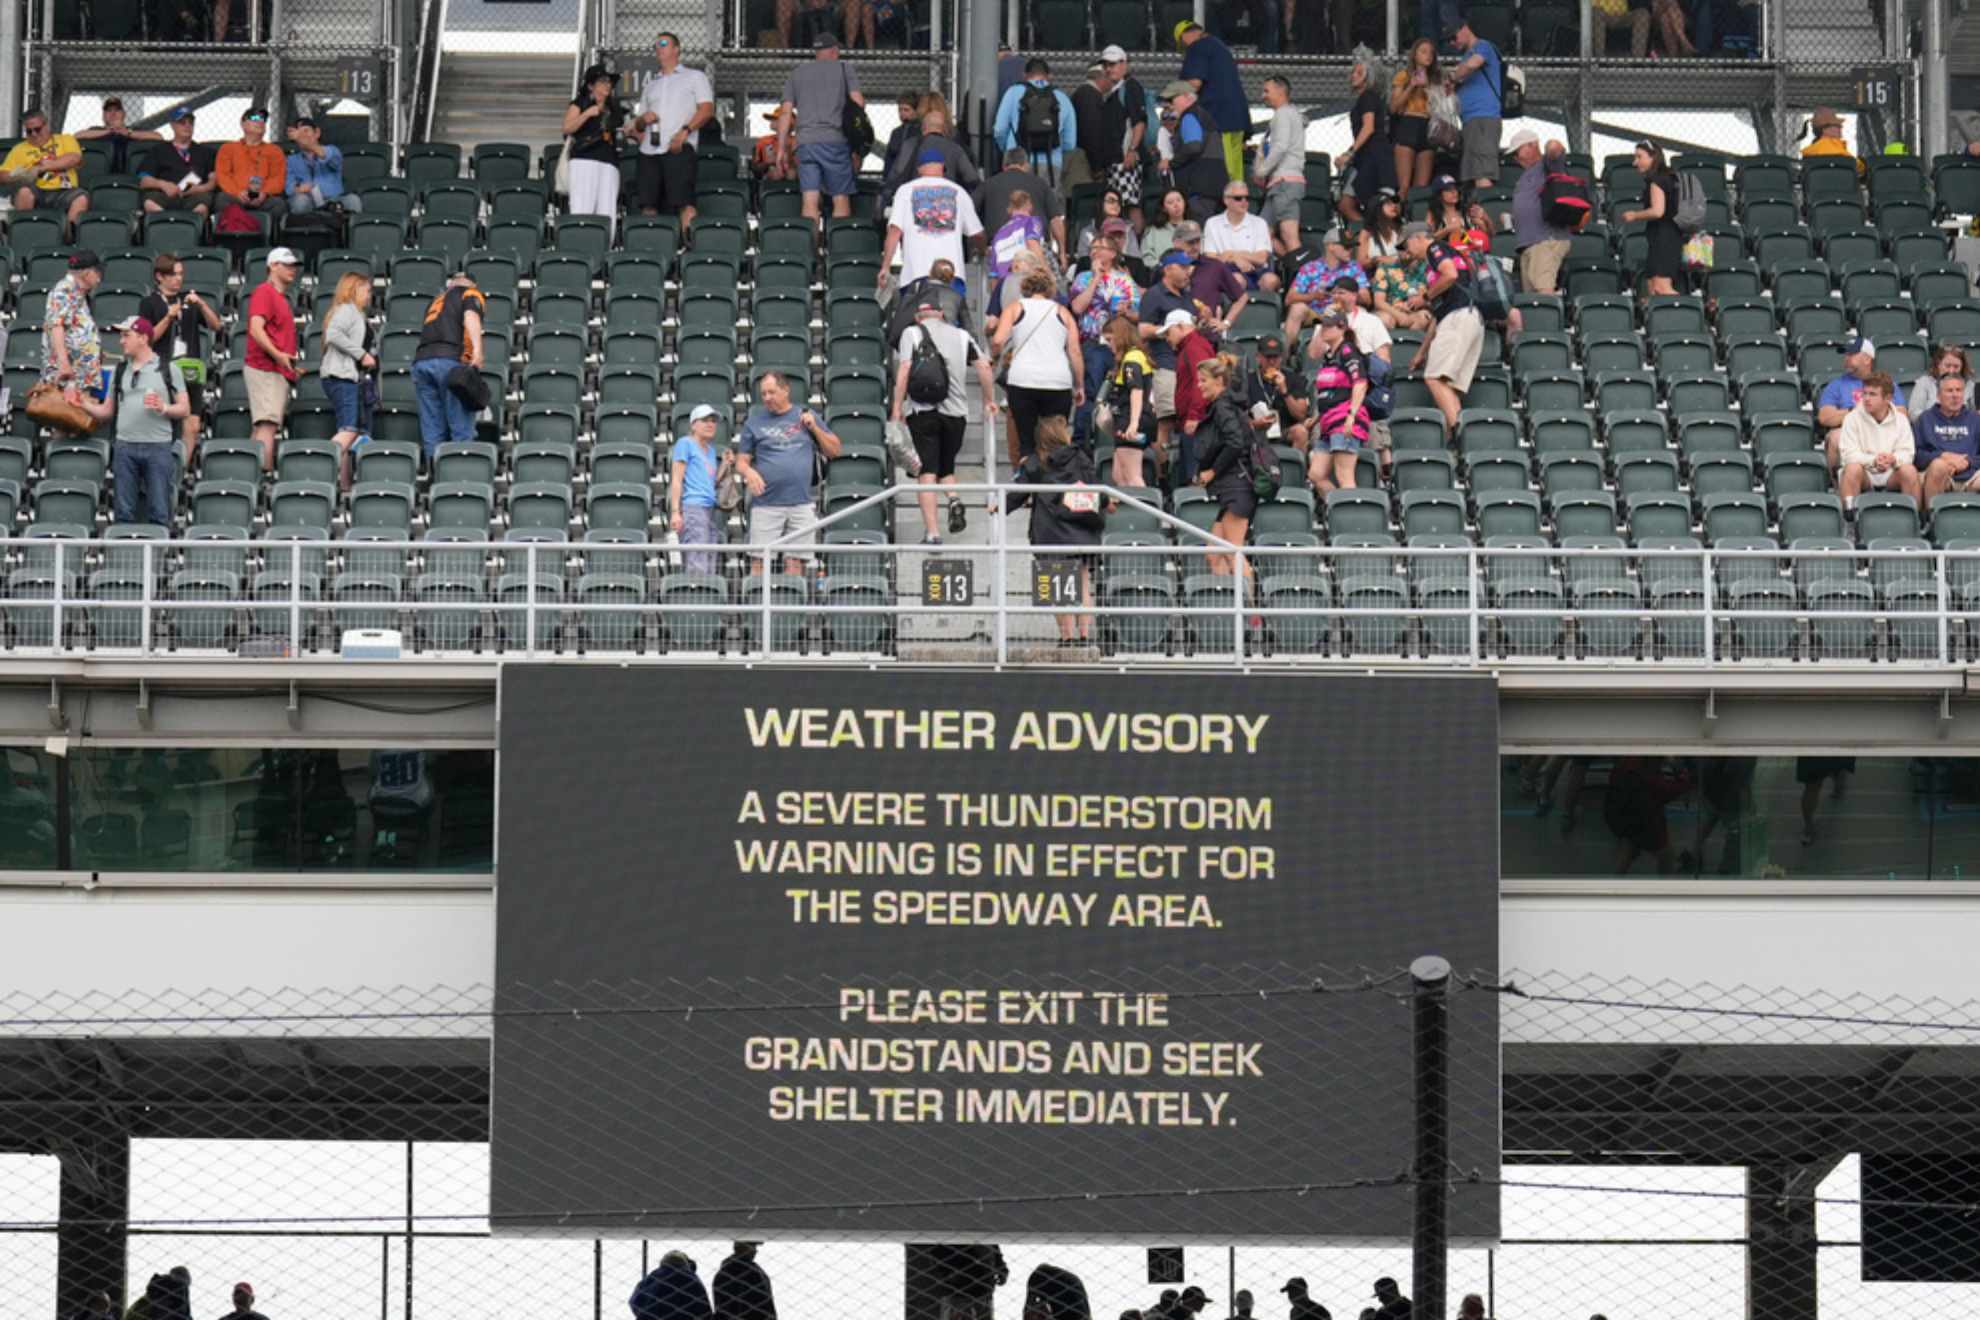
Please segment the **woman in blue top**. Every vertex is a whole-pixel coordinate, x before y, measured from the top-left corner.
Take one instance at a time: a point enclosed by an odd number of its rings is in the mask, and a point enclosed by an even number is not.
[[[733,462],[733,451],[716,449],[718,411],[704,403],[690,413],[688,436],[681,437],[672,448],[669,493],[671,526],[683,545],[711,546],[722,542],[717,508],[717,493]],[[685,551],[686,571],[701,573],[717,573],[717,552],[711,549]]]

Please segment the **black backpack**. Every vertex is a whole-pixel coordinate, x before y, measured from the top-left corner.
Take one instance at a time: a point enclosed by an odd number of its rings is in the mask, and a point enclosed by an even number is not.
[[[917,404],[929,407],[937,406],[949,399],[950,381],[946,358],[936,344],[928,327],[920,324],[918,340],[912,348],[906,390],[908,399]]]
[[[873,150],[876,140],[876,134],[864,107],[851,99],[850,75],[846,79],[846,88],[841,115],[841,132],[847,140],[855,171],[866,157]]]
[[[1551,170],[1545,175],[1541,193],[1543,216],[1547,223],[1557,228],[1578,231],[1593,215],[1593,198],[1587,183],[1580,177],[1564,170]]]
[[[1060,108],[1056,91],[1050,87],[1027,86],[1020,99],[1018,109],[1017,136],[1021,145],[1031,152],[1047,152],[1057,149],[1061,139]]]

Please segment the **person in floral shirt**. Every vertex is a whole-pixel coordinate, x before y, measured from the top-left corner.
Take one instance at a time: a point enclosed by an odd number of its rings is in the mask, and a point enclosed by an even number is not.
[[[1100,397],[1100,387],[1114,358],[1104,338],[1106,324],[1116,316],[1136,317],[1141,293],[1131,276],[1119,264],[1120,254],[1115,240],[1104,235],[1094,241],[1091,250],[1092,267],[1074,277],[1070,307],[1079,328],[1085,374],[1086,398],[1094,401]],[[1086,410],[1082,409],[1082,431]]]
[[[40,375],[41,382],[57,384],[67,391],[83,391],[95,396],[101,385],[102,353],[98,330],[88,300],[104,274],[100,261],[93,251],[81,250],[70,255],[67,273],[47,295],[43,320],[44,360]]]
[[[1378,266],[1373,278],[1374,287],[1375,315],[1391,330],[1428,330],[1434,319],[1424,294],[1430,276],[1427,261],[1405,261]]]
[[[1322,241],[1322,256],[1306,262],[1299,267],[1286,297],[1286,315],[1283,330],[1287,342],[1296,339],[1304,322],[1331,299],[1331,290],[1335,281],[1344,276],[1360,277],[1362,270],[1349,251],[1344,233],[1337,227],[1328,230]]]

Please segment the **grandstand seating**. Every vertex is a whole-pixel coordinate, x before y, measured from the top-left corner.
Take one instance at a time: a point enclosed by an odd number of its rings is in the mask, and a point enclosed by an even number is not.
[[[895,477],[879,433],[889,352],[873,287],[879,235],[865,221],[831,223],[821,262],[783,184],[754,185],[733,148],[704,149],[702,218],[685,246],[672,221],[631,217],[615,236],[595,217],[564,215],[522,145],[486,144],[469,154],[438,143],[354,153],[367,207],[343,246],[314,256],[298,301],[320,311],[340,274],[372,276],[383,406],[348,493],[337,492],[329,410],[313,373],[305,375],[271,475],[256,470],[239,370],[240,309],[266,249],[213,247],[185,215],[142,216],[122,182],[98,174],[89,240],[105,245],[99,320],[130,311],[148,286],[151,252],[181,251],[190,282],[225,312],[207,440],[178,487],[174,536],[231,545],[225,551],[159,553],[159,594],[186,601],[266,600],[298,541],[328,541],[310,560],[307,588],[339,624],[392,617],[395,602],[460,605],[417,613],[419,640],[445,646],[514,641],[500,606],[533,589],[519,562],[458,552],[379,555],[359,549],[366,539],[590,543],[570,562],[537,555],[536,598],[652,605],[740,600],[742,564],[690,581],[662,555],[628,554],[657,533],[666,504],[664,442],[697,402],[718,407],[726,443],[761,372],[775,367],[854,444],[827,474],[821,507],[845,508]],[[1642,253],[1628,227],[1595,225],[1578,237],[1560,297],[1520,295],[1525,332],[1510,345],[1494,334],[1456,434],[1447,438],[1419,378],[1397,376],[1393,475],[1317,500],[1292,454],[1284,491],[1253,523],[1260,546],[1556,549],[1957,545],[1980,536],[1972,500],[1950,498],[1928,519],[1883,499],[1851,525],[1819,460],[1810,401],[1836,370],[1844,337],[1866,333],[1904,386],[1924,370],[1928,342],[1980,343],[1980,303],[1939,222],[1980,205],[1975,161],[1879,162],[1867,191],[1851,172],[1758,157],[1679,161],[1725,209],[1714,262],[1696,296],[1639,301],[1630,294]],[[425,468],[408,368],[425,305],[462,257],[490,301],[487,372],[493,398],[473,444],[445,446]],[[1566,646],[1560,616],[1682,599],[1681,582],[1586,556],[1484,556],[1483,596],[1510,615],[1498,633],[1513,651]],[[107,457],[101,442],[52,440],[17,413],[0,452],[0,509],[10,533],[47,540],[107,530]],[[1437,607],[1465,584],[1432,559],[1361,555],[1260,577],[1264,597],[1342,608]],[[9,277],[6,381],[21,399],[39,363],[39,311],[64,262],[47,215],[13,216],[0,258]],[[1103,603],[1152,607],[1208,599],[1197,563],[1142,555],[1130,571],[1102,572]],[[1862,596],[1781,562],[1749,557],[1757,567],[1726,606],[1830,608]],[[588,620],[575,645],[659,648],[711,641],[712,613],[667,622],[624,612]],[[42,638],[47,616],[18,603],[52,585],[49,561],[11,565],[8,644]],[[1151,615],[1107,630],[1124,649],[1217,647],[1209,631],[1175,632]],[[822,580],[778,585],[803,601],[857,603],[873,598],[874,574],[826,568]],[[1598,185],[1605,213],[1641,191],[1627,157],[1568,163]],[[95,551],[63,562],[92,599],[125,600],[130,578]],[[196,645],[255,625],[252,615],[188,608],[169,625]],[[827,614],[826,645],[873,645],[885,615]],[[1342,645],[1407,640],[1378,613],[1342,616]],[[1915,578],[1850,571],[1879,607],[1907,605]],[[1230,338],[1241,352],[1278,324],[1277,300],[1261,295]],[[1594,618],[1572,632],[1574,643],[1614,653],[1633,630]],[[125,637],[128,612],[91,608],[77,625]],[[1325,639],[1274,619],[1275,643],[1310,650]],[[887,537],[892,521],[878,510],[838,531]],[[468,621],[489,608],[504,624],[477,632]],[[1442,648],[1449,629],[1425,627],[1416,641]],[[1822,649],[1861,639],[1818,629]],[[1170,536],[1116,522],[1112,535]],[[1177,515],[1206,512],[1185,492]]]

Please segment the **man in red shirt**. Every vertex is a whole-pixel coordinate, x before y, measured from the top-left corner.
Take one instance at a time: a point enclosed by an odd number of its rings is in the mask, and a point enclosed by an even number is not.
[[[244,378],[249,401],[255,439],[262,449],[264,469],[272,469],[277,436],[285,420],[300,357],[297,325],[289,296],[299,274],[300,259],[289,247],[276,247],[267,256],[268,279],[253,290],[248,301],[248,344],[245,356]]]
[[[1200,330],[1200,319],[1181,309],[1168,312],[1162,331],[1176,354],[1176,387],[1175,400],[1178,443],[1168,471],[1179,485],[1192,484],[1197,469],[1195,465],[1195,438],[1199,423],[1207,416],[1209,404],[1197,387],[1197,365],[1216,356],[1216,349]]]

